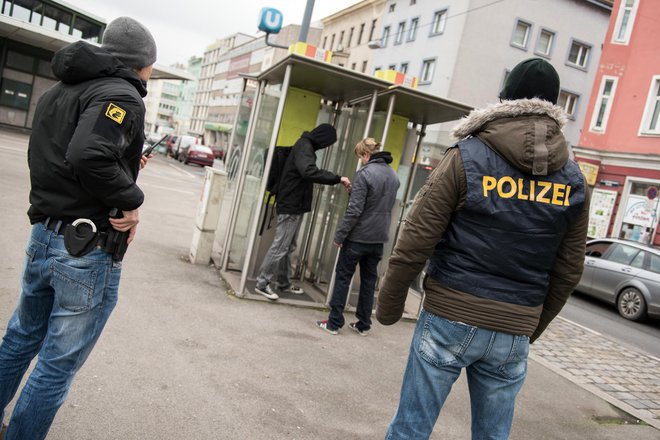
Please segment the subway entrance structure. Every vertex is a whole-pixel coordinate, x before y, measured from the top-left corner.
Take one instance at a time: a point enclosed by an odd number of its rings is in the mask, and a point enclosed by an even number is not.
[[[211,258],[238,297],[265,299],[260,295],[253,293],[258,269],[273,239],[276,222],[276,207],[267,200],[266,184],[275,146],[292,146],[300,135],[321,123],[328,123],[336,127],[338,139],[334,146],[317,151],[318,167],[352,178],[359,164],[353,150],[356,143],[367,136],[380,141],[384,149],[391,152],[394,159],[392,164],[401,182],[390,226],[390,240],[385,246],[379,274],[382,274],[406,211],[430,171],[417,162],[426,125],[457,120],[469,113],[471,107],[315,59],[292,54],[256,76],[243,76],[243,86],[226,160],[226,172],[213,171],[222,183],[222,189],[214,197],[219,200],[218,219],[209,232],[198,223],[197,242],[212,242]],[[334,283],[334,269],[338,251],[333,242],[335,229],[347,206],[348,196],[341,185],[331,186],[315,185],[312,211],[304,216],[297,238],[297,248],[292,257],[293,280],[305,290],[305,295],[281,296],[279,302],[317,306],[328,303]],[[421,305],[413,297],[406,311],[415,316]],[[356,293],[353,288],[349,297],[349,309],[356,300]],[[357,273],[352,286],[360,286]]]

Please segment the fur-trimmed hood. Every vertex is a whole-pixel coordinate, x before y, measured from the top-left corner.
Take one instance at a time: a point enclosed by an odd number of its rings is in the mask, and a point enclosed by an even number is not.
[[[452,133],[458,140],[472,135],[478,137],[515,167],[527,173],[537,175],[546,175],[562,168],[569,158],[569,148],[561,130],[567,120],[563,109],[547,101],[535,98],[506,101],[491,105],[483,109],[474,110],[453,129]]]

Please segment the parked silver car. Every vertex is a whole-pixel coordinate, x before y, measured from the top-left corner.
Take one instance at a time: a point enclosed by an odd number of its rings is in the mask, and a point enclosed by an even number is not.
[[[660,318],[660,250],[634,242],[616,239],[599,239],[589,241],[586,246],[586,251],[584,272],[576,289],[581,292],[616,305],[619,312],[624,318],[635,321],[642,321],[648,316]]]

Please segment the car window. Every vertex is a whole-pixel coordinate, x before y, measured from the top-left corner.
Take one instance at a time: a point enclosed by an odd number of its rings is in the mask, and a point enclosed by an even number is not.
[[[654,254],[650,254],[649,266],[648,270],[652,272],[660,274],[660,256]]]
[[[634,267],[642,269],[644,268],[644,260],[647,253],[643,251],[639,251],[630,264],[633,268]]]
[[[639,249],[629,246],[617,243],[613,245],[611,253],[607,256],[607,260],[608,260],[622,264],[629,265],[635,256],[639,253]]]
[[[598,242],[594,243],[586,245],[586,255],[591,257],[598,258],[602,257],[609,248],[612,243],[606,242]]]

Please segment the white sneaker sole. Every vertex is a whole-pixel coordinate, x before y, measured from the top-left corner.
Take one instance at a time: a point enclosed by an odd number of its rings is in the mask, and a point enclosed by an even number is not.
[[[275,293],[271,294],[258,288],[255,288],[255,292],[262,295],[270,300],[276,301],[275,300],[279,299],[279,296],[276,294]]]

